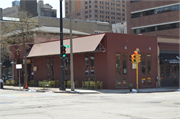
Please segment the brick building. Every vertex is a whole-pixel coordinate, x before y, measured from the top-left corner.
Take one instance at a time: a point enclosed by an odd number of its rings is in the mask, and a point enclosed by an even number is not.
[[[74,80],[79,82],[79,85],[82,86],[82,81],[103,81],[103,88],[108,89],[121,89],[128,88],[129,84],[133,83],[135,89],[136,85],[136,71],[133,67],[132,63],[129,61],[129,57],[138,46],[142,59],[138,66],[139,68],[138,78],[138,82],[139,88],[156,88],[157,64],[157,38],[150,36],[144,36],[124,34],[114,33],[106,33],[104,34],[98,34],[73,38],[73,54]],[[38,85],[38,81],[47,80],[51,80],[60,81],[60,65],[60,50],[60,42],[58,38],[57,40],[50,42],[45,41],[42,43],[34,44],[28,54],[28,81],[34,80],[36,86]],[[18,47],[14,45],[9,48],[12,50],[12,54],[15,54],[11,58],[17,62],[22,64],[23,52],[21,53],[19,58],[16,54],[16,50],[13,50]],[[64,63],[64,74],[65,79],[70,80],[70,66]],[[66,50],[67,58],[69,58],[70,49],[68,47]],[[69,45],[69,39],[64,39],[64,45]],[[15,70],[15,80],[17,80],[19,71]],[[33,71],[33,67],[36,67],[37,70],[35,71],[33,76],[31,76],[31,72]],[[21,78],[22,80],[24,75],[23,74]],[[137,42],[141,42],[138,45]]]
[[[107,22],[114,24],[120,22],[120,23],[125,21],[125,11],[126,9],[125,4],[125,0],[72,0],[72,18],[74,19],[89,20],[93,20]],[[67,0],[65,0],[65,17],[68,18],[69,18],[69,1]]]

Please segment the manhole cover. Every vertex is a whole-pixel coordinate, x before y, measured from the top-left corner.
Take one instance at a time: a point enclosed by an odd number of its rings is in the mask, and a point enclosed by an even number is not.
[[[160,102],[146,102],[149,103],[162,103]]]
[[[180,105],[180,103],[175,103],[173,104]]]
[[[12,102],[0,102],[0,104],[10,104],[14,102]]]

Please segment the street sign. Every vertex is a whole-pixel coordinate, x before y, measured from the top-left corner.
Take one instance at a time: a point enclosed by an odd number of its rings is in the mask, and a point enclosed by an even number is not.
[[[16,69],[22,69],[22,64],[16,64]]]
[[[69,45],[63,45],[64,47],[69,48]]]

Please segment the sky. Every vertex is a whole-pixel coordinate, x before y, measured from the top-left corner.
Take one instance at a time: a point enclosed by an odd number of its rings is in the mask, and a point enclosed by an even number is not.
[[[60,14],[59,16],[60,13],[59,12],[60,7],[59,9],[60,5],[59,6],[60,2],[59,1],[61,0],[43,0],[45,5],[46,3],[50,4],[53,8],[53,9],[57,9],[57,16],[59,19]],[[1,8],[5,9],[4,8],[12,7],[12,1],[15,1],[13,0],[0,0],[0,8]],[[63,18],[65,15],[64,7],[65,3],[64,5],[65,0],[63,0]],[[16,0],[19,1],[21,0]],[[36,0],[38,1],[40,0]]]

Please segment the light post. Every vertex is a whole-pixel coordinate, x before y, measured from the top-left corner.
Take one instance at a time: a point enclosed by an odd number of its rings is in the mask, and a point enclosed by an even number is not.
[[[15,68],[14,70],[16,62],[13,61],[11,62],[12,66],[12,72],[13,80],[15,80]]]
[[[61,79],[61,85],[59,89],[62,90],[66,90],[64,86],[64,72],[63,67],[64,69],[63,62],[63,28],[62,13],[62,1],[64,0],[60,0],[60,65],[61,73],[60,71]]]

